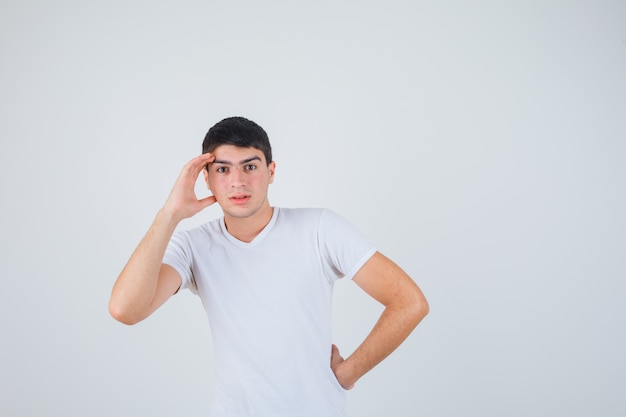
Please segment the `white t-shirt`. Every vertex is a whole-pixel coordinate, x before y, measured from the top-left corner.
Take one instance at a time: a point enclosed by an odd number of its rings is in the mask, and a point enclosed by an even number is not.
[[[187,288],[199,295],[208,316],[214,344],[215,366],[214,396],[209,416],[216,417],[345,417],[345,392],[330,369],[332,290],[335,279],[346,276],[350,279],[375,252],[375,248],[353,227],[339,216],[328,209],[295,209],[275,208],[270,222],[252,242],[246,243],[235,238],[226,230],[224,219],[220,218],[188,231],[175,232],[165,254],[164,262],[177,270],[183,281],[181,288]]]

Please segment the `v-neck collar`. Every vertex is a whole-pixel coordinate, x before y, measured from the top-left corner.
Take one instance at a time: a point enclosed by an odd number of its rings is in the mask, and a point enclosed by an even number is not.
[[[231,234],[227,229],[225,223],[225,217],[221,217],[220,221],[220,225],[222,232],[227,239],[232,243],[237,246],[241,248],[249,248],[254,246],[264,239],[265,236],[270,232],[274,225],[278,216],[279,208],[274,206],[272,216],[269,222],[253,240],[249,242],[244,242],[238,239]]]

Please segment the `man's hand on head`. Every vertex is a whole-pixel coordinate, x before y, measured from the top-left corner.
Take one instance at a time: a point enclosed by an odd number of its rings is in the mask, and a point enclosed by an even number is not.
[[[216,202],[216,198],[212,195],[199,200],[195,192],[195,184],[203,169],[216,158],[210,153],[205,153],[194,158],[185,165],[176,181],[164,206],[162,211],[172,217],[175,221],[179,221],[185,218],[191,217]]]

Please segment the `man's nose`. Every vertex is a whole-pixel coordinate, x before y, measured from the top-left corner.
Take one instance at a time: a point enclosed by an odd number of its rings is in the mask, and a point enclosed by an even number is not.
[[[231,171],[231,187],[236,188],[234,187],[238,187],[245,184],[245,177],[243,172],[239,169],[235,169]]]

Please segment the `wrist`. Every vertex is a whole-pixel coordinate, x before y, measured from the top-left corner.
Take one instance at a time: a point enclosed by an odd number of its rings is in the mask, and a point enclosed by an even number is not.
[[[162,207],[157,213],[155,219],[155,223],[165,226],[173,231],[181,220],[180,216],[177,216],[176,212],[167,208],[168,207]]]
[[[355,374],[354,370],[350,361],[346,360],[336,366],[334,372],[337,379],[340,384],[344,389],[349,390],[353,388],[355,384],[358,379]]]

